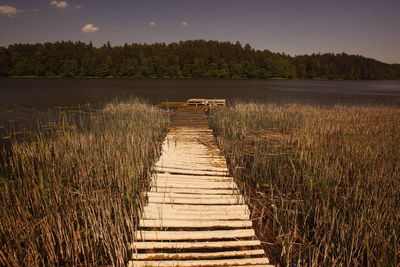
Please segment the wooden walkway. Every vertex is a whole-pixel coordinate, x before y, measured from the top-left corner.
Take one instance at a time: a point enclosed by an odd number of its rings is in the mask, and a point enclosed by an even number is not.
[[[249,216],[249,210],[242,197],[233,178],[229,177],[225,158],[221,155],[215,143],[206,121],[198,111],[177,111],[181,112],[174,121],[175,126],[169,133],[164,141],[162,155],[156,165],[151,190],[146,193],[149,202],[144,208],[139,225],[139,230],[135,236],[135,241],[132,245],[134,253],[128,266],[271,266],[254,232]]]

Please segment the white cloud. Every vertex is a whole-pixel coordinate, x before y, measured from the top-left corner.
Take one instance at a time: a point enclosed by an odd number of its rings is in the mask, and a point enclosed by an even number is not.
[[[83,5],[77,5],[76,4],[75,9],[80,9],[84,7]]]
[[[65,1],[51,1],[50,4],[51,5],[61,9],[66,8],[68,7],[68,3]]]
[[[24,11],[22,10],[18,10],[17,8],[10,6],[6,5],[2,5],[1,7],[0,5],[0,14],[2,14],[6,15],[10,17],[13,17],[19,13],[21,13]]]
[[[182,21],[181,24],[183,26],[187,26],[188,24],[188,22],[186,21]]]
[[[155,26],[156,24],[156,22],[152,21],[150,21],[149,24],[151,26]]]
[[[86,25],[82,28],[82,32],[86,33],[90,33],[97,32],[100,28],[95,26],[92,24],[88,24]]]

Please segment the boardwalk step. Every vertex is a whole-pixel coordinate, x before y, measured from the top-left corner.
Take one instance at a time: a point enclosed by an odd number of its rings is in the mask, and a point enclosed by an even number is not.
[[[209,242],[150,242],[144,241],[146,242],[135,242],[131,245],[133,249],[197,249],[220,248],[244,247],[256,247],[260,246],[260,240],[242,240],[240,241],[231,241]]]
[[[221,157],[222,156],[206,157],[200,156],[196,157],[184,158],[180,157],[162,156],[155,165],[160,165],[165,166],[168,164],[172,164],[176,166],[189,166],[189,164],[193,164],[195,166],[201,165],[203,166],[206,164],[210,164],[209,167],[218,168],[227,168],[226,162],[225,158]]]
[[[260,255],[264,255],[264,250],[260,249],[250,250],[226,251],[216,252],[192,253],[150,253],[142,254],[140,253],[132,255],[134,260],[156,260],[179,259],[201,259],[214,258],[233,257],[256,256]]]
[[[212,160],[221,161],[225,162],[223,157],[219,155],[204,154],[198,155],[197,156],[192,154],[190,154],[190,159],[197,159]],[[176,157],[176,156],[174,157],[170,155],[165,155],[165,154],[159,159],[171,159]],[[179,157],[180,160],[183,161],[184,161],[183,157]]]
[[[160,177],[154,180],[155,184],[163,184],[168,183],[175,184],[173,183],[182,184],[189,184],[204,185],[208,186],[208,185],[212,186],[214,184],[218,185],[223,184],[225,184],[231,186],[235,186],[235,182],[231,179],[218,179],[218,177],[212,176],[211,175],[209,179],[196,178],[198,177],[194,176],[190,178],[192,179],[182,178],[171,178],[173,177],[169,178]]]
[[[214,199],[190,198],[172,197],[164,196],[166,197],[150,196],[148,198],[150,203],[166,203],[187,204],[242,204],[244,200],[236,198],[235,197],[227,199]]]
[[[206,194],[223,195],[227,195],[238,194],[239,193],[237,189],[207,189],[181,188],[176,188],[172,187],[170,188],[156,187],[152,187],[150,192],[164,192],[177,193],[198,194]]]
[[[253,229],[240,229],[238,230],[225,230],[203,231],[140,231],[136,232],[135,236],[136,240],[191,240],[214,239],[222,239],[252,237],[256,236]]]
[[[181,227],[196,228],[224,227],[225,228],[238,228],[251,227],[253,222],[249,221],[223,221],[218,220],[212,221],[213,220],[208,221],[182,220],[157,220],[141,219],[139,223],[139,227],[172,227],[177,228]]]
[[[267,258],[251,258],[247,259],[231,259],[209,260],[183,260],[179,261],[175,260],[165,261],[131,261],[128,266],[139,266],[164,266],[162,267],[179,266],[185,267],[194,266],[198,267],[203,266],[230,266],[235,265],[239,266],[259,264],[268,264],[269,262]]]
[[[194,181],[190,182],[166,181],[168,180],[163,181],[159,180],[155,185],[157,187],[163,187],[167,188],[171,187],[176,188],[193,188],[214,189],[237,189],[237,187],[235,183],[223,182],[204,182],[198,183]]]
[[[240,199],[243,197],[239,194],[233,195],[228,195],[208,194],[198,194],[180,193],[160,192],[151,192],[151,191],[146,193],[148,196],[161,197],[181,198],[185,198],[204,199]]]
[[[197,212],[206,211],[216,211],[222,214],[225,212],[230,211],[235,211],[249,213],[249,209],[248,209],[247,205],[194,205],[190,205],[184,204],[180,205],[176,204],[177,205],[171,204],[154,203],[150,203],[145,207],[149,209],[161,210],[165,210],[186,211],[193,211]]]
[[[161,177],[154,179],[153,180],[155,184],[174,183],[191,183],[195,182],[196,184],[209,183],[229,183],[233,184],[234,182],[232,178],[227,178],[229,179],[224,178],[220,179],[218,177],[212,176],[211,175],[209,179],[199,178],[195,177],[197,176],[193,176],[189,179],[185,177],[179,178],[181,177],[169,177],[167,178]]]
[[[206,210],[207,206],[202,209],[198,210],[176,209],[171,208],[159,209],[155,208],[157,207],[150,206],[146,206],[143,211],[143,215],[146,214],[151,214],[164,215],[173,216],[175,215],[180,216],[182,215],[189,216],[193,215],[206,217],[215,215],[224,216],[229,216],[227,215],[236,216],[249,216],[249,215],[248,211],[247,214],[244,210],[238,211],[240,210]]]
[[[201,171],[218,172],[227,173],[229,169],[225,168],[221,168],[209,166],[203,166],[206,164],[191,164],[189,161],[187,166],[189,165],[190,167],[182,167],[182,165],[177,165],[174,163],[170,161],[166,162],[162,162],[155,164],[156,168],[166,169],[170,169],[186,171],[193,171],[191,170],[197,171]]]
[[[157,172],[168,173],[175,173],[186,174],[205,175],[210,175],[223,176],[227,176],[228,174],[228,172],[223,171],[211,171],[185,170],[180,169],[164,168],[155,167],[155,171]]]
[[[229,182],[233,182],[233,178],[232,177],[222,176],[211,176],[191,175],[175,174],[163,173],[158,173],[154,178],[155,180],[160,179],[165,179],[180,180],[193,181],[193,180],[197,181],[201,181],[205,182],[209,180],[214,181]]]
[[[233,220],[248,220],[250,219],[248,214],[239,213],[231,214],[207,214],[205,217],[205,214],[191,213],[193,214],[184,214],[168,212],[147,211],[142,214],[142,218],[145,219],[151,219],[174,220],[172,219],[179,220]]]

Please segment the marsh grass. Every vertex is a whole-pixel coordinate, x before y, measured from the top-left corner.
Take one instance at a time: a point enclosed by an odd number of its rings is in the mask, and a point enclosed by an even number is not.
[[[399,266],[400,260],[400,109],[388,107],[335,106],[327,108],[308,105],[238,104],[231,108],[213,112],[209,118],[220,147],[226,155],[232,172],[251,203],[256,229],[263,240],[268,254],[275,262],[285,266],[291,266],[295,263],[301,266]]]
[[[30,141],[13,141],[11,151],[0,166],[0,265],[14,266],[85,265],[123,265],[129,257],[129,247],[137,222],[137,215],[143,200],[139,193],[148,186],[152,164],[160,152],[160,145],[166,133],[167,116],[159,110],[135,99],[110,103],[102,110],[87,116],[72,116],[67,113],[59,113],[59,119],[44,130],[37,130]]]

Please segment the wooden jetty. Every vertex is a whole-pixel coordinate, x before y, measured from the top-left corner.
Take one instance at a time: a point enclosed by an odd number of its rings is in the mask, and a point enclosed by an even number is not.
[[[158,104],[159,107],[166,108],[178,108],[203,107],[218,108],[225,107],[226,105],[226,100],[224,99],[203,99],[197,98],[195,99],[189,99],[185,102],[162,102]]]
[[[128,266],[267,266],[271,266],[259,241],[255,235],[249,215],[249,210],[243,199],[233,178],[229,176],[225,158],[220,153],[215,143],[202,109],[192,109],[184,108],[177,110],[173,119],[173,125],[163,144],[162,155],[156,165],[152,181],[151,191],[147,192],[148,204],[144,207],[135,240],[132,244],[133,254]]]

